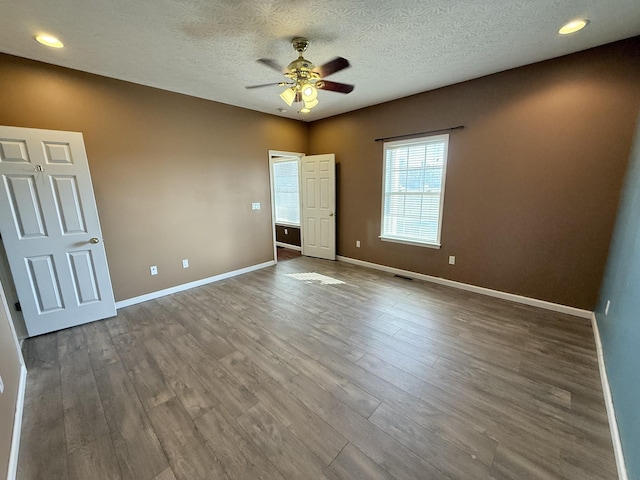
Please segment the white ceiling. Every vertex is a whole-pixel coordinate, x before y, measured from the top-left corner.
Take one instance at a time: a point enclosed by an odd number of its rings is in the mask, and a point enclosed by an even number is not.
[[[311,121],[496,72],[585,49],[640,34],[640,0],[216,0],[0,0],[0,50],[10,54],[282,116]],[[352,66],[328,79],[357,85],[349,95],[320,91],[318,107],[304,117],[279,99],[280,86],[246,90],[244,86],[285,80],[278,73],[255,61],[266,56],[285,66],[297,57],[289,41],[295,36],[305,36],[312,41],[304,57],[319,65],[339,55],[350,60]],[[576,18],[589,18],[589,27],[573,35],[561,36],[556,33],[562,24]],[[45,48],[32,39],[40,31],[58,36],[66,44],[63,50]]]

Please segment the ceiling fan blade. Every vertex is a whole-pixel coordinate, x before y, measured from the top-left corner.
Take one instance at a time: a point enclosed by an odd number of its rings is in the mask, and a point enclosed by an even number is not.
[[[325,90],[332,91],[346,94],[352,92],[354,89],[354,85],[347,84],[325,80],[322,80],[323,86],[319,88]]]
[[[320,66],[315,68],[314,71],[318,73],[323,78],[337,72],[350,66],[350,65],[347,59],[341,57],[337,57],[332,60]]]
[[[261,58],[257,60],[257,61],[270,68],[279,72],[280,73],[286,73],[287,70],[276,62],[275,60],[266,58]]]
[[[281,85],[284,82],[274,82],[270,83],[262,84],[247,86],[245,86],[246,89],[250,89],[266,87],[271,86]]]

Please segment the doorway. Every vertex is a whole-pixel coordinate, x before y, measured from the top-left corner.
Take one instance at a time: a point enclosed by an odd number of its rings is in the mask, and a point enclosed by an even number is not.
[[[308,156],[301,153],[270,151],[269,157],[271,188],[274,259],[278,262],[278,249],[287,249],[299,252],[303,255],[334,260],[336,255],[335,222],[335,154],[329,154]]]
[[[300,190],[300,170],[301,158],[305,155],[298,153],[269,151],[272,205],[272,224],[274,239],[274,257],[277,262],[286,259],[301,255],[302,250],[302,238],[300,218],[301,205]]]

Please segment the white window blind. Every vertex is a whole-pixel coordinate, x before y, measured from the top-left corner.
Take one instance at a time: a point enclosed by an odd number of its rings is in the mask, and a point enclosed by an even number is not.
[[[275,162],[273,166],[274,193],[275,211],[275,222],[299,226],[300,222],[299,180],[298,171],[298,160]]]
[[[384,143],[384,170],[381,239],[386,240],[420,244],[439,247],[441,227],[448,144],[448,134],[428,137]]]

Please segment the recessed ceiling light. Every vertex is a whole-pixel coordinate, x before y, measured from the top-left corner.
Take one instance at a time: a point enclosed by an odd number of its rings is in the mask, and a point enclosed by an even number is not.
[[[61,48],[65,45],[57,38],[50,35],[44,34],[40,34],[35,36],[35,40],[44,45],[49,47],[56,48]]]
[[[302,114],[310,113],[311,110],[308,108],[301,108],[299,111],[299,113],[304,113]]]
[[[560,28],[559,34],[566,35],[574,33],[584,28],[589,22],[587,19],[577,19],[569,22]]]

